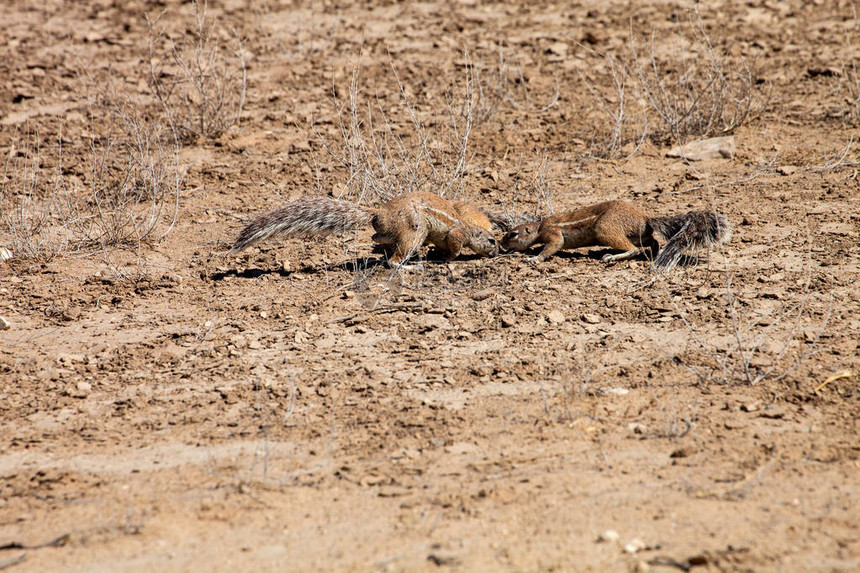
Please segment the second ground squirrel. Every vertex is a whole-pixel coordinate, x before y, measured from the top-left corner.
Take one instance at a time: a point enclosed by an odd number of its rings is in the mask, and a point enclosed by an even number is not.
[[[230,252],[236,253],[259,241],[278,235],[303,238],[324,236],[341,233],[370,225],[374,228],[373,241],[387,247],[389,266],[400,266],[424,244],[433,244],[445,253],[446,261],[457,257],[465,246],[482,256],[495,256],[498,252],[497,242],[491,231],[491,222],[485,213],[478,208],[465,202],[455,201],[428,192],[415,192],[400,195],[375,208],[337,199],[318,197],[300,199],[254,218],[240,233]]]
[[[706,247],[714,247],[730,240],[732,232],[730,224],[723,214],[713,211],[693,211],[679,215],[651,217],[635,205],[622,201],[608,201],[579,209],[548,217],[540,221],[521,225],[506,233],[502,240],[502,248],[523,251],[536,244],[545,244],[540,253],[528,260],[537,261],[545,260],[560,250],[591,246],[605,246],[624,251],[618,254],[607,254],[602,259],[605,263],[629,259],[649,249],[654,269],[666,271],[675,267],[688,250]],[[657,237],[666,241],[661,249]]]

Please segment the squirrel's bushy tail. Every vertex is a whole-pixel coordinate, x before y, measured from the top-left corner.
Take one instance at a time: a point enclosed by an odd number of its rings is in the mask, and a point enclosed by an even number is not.
[[[652,229],[664,237],[667,242],[662,247],[653,262],[653,266],[659,270],[667,271],[673,269],[680,261],[685,252],[696,249],[716,247],[730,240],[732,235],[731,224],[723,214],[715,211],[693,211],[680,215],[652,218],[647,221]]]
[[[297,200],[272,211],[255,217],[242,229],[230,252],[236,253],[257,242],[279,235],[302,238],[324,236],[341,233],[371,224],[375,213],[373,209],[346,201],[324,197],[314,197]]]

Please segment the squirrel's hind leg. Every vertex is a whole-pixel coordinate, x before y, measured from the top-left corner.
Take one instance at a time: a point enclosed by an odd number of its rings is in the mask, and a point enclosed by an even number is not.
[[[604,255],[601,259],[602,262],[616,262],[631,259],[637,256],[647,249],[635,247],[621,253],[615,254],[610,254]]]

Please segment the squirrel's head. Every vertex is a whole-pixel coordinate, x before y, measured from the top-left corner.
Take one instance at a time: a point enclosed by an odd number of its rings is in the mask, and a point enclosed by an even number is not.
[[[479,255],[494,257],[498,255],[499,251],[498,241],[496,239],[490,232],[480,228],[475,228],[472,234],[471,242],[472,248]]]
[[[527,249],[533,245],[537,239],[540,226],[540,222],[535,222],[520,225],[505,234],[501,242],[502,249],[521,251]]]

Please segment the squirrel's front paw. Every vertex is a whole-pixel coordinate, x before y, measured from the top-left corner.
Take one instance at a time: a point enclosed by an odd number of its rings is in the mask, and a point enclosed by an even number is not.
[[[525,260],[528,263],[535,263],[540,262],[544,259],[539,255],[535,255],[535,256],[526,257]]]

